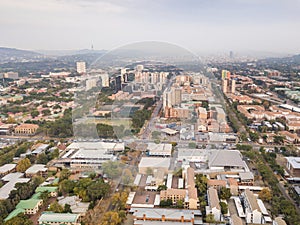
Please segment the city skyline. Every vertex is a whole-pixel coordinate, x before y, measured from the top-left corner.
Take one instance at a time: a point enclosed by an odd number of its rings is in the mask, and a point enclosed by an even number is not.
[[[78,0],[50,0],[41,4],[36,0],[30,0],[25,3],[18,0],[6,1],[0,0],[1,5],[0,14],[1,19],[2,41],[0,46],[34,50],[44,49],[55,50],[88,49],[93,45],[95,49],[112,49],[129,43],[149,40],[169,42],[197,52],[227,52],[252,51],[297,54],[300,48],[300,32],[298,28],[300,24],[300,17],[298,13],[300,6],[300,1],[245,1],[237,0],[195,1],[191,0],[186,2],[165,0],[166,1],[143,1],[129,0],[124,1]]]

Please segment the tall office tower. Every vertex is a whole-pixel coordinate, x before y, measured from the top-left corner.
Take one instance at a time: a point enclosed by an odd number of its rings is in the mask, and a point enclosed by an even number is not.
[[[233,51],[230,51],[229,54],[230,59],[233,59],[234,58],[234,54]]]
[[[222,80],[222,87],[223,93],[227,93],[228,87],[228,81],[229,80],[226,79]]]
[[[76,62],[76,67],[77,73],[82,74],[86,73],[86,63],[82,61],[78,62]]]
[[[102,87],[109,87],[109,75],[106,73],[102,73],[104,74],[100,74],[101,81]]]
[[[231,81],[231,93],[235,94],[233,93],[235,93],[236,85],[236,81],[237,80],[233,79]]]
[[[121,76],[117,76],[115,79],[115,92],[117,92],[121,90],[122,88],[122,77]]]

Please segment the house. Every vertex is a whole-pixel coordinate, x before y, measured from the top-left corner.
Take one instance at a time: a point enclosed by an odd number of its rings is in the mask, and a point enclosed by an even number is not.
[[[300,157],[285,157],[287,161],[287,162],[286,166],[289,171],[291,176],[296,177],[300,177]]]
[[[50,186],[40,186],[38,187],[37,187],[35,191],[37,193],[41,193],[46,192],[50,195],[49,196],[53,197],[57,197],[57,195],[58,187]]]
[[[33,165],[26,170],[25,173],[26,177],[32,177],[36,175],[43,176],[44,178],[47,174],[48,169],[47,169],[45,165],[41,164],[35,164]]]
[[[243,196],[245,210],[246,218],[246,222],[252,224],[250,223],[258,224],[262,224],[264,223],[263,219],[263,215],[260,208],[256,197],[253,193],[253,192],[248,189],[246,189],[245,192],[242,193],[242,198]]]
[[[221,221],[222,219],[221,208],[219,203],[220,201],[218,195],[218,193],[216,189],[212,187],[209,187],[207,193],[208,202],[208,206],[206,206],[206,215],[211,214],[213,214],[215,221]]]
[[[43,202],[41,199],[28,199],[26,200],[21,200],[16,207],[16,209],[24,209],[24,213],[30,215],[36,214],[41,206]]]
[[[32,135],[36,134],[37,130],[39,127],[38,125],[34,124],[22,124],[15,127],[15,134],[18,135]]]
[[[0,167],[0,177],[4,176],[10,173],[14,172],[17,164],[6,164]]]
[[[46,212],[42,213],[38,220],[38,224],[41,225],[47,224],[48,225],[80,225],[80,216],[79,214],[67,213],[59,213]]]

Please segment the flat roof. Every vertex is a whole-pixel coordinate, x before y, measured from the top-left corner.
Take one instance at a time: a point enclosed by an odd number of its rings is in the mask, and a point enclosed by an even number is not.
[[[47,171],[46,165],[40,164],[35,164],[33,165],[24,172],[27,174],[34,174],[39,172],[43,172]]]
[[[70,144],[67,148],[67,150],[73,149],[90,150],[98,150],[102,149],[107,150],[120,151],[125,149],[125,147],[124,143],[114,142],[105,142],[98,141],[94,142],[74,142]]]
[[[235,150],[214,150],[209,153],[208,160],[209,167],[220,167],[218,166],[225,167],[245,167],[245,165],[242,159],[241,154],[239,151]]]
[[[142,157],[139,164],[139,167],[162,167],[169,168],[170,162],[170,158],[166,158],[152,157]]]
[[[85,158],[94,159],[100,159],[107,158],[112,159],[113,155],[110,153],[105,149],[81,149],[76,152],[69,158],[74,159],[87,159]]]
[[[157,218],[161,219],[162,217],[162,215],[164,215],[166,219],[177,219],[183,217],[186,219],[193,219],[195,215],[202,215],[200,210],[177,209],[154,208],[131,208],[131,210],[129,211],[133,212],[133,215],[139,218],[142,218],[144,215],[145,213],[147,219],[148,218]]]
[[[6,164],[0,167],[0,173],[5,173],[10,171],[14,169],[15,169],[16,165],[17,164]]]
[[[291,166],[295,169],[300,169],[300,157],[285,157],[287,160],[290,165],[291,163]]]
[[[155,144],[157,143],[148,143],[147,150],[149,150],[149,155],[171,155],[172,150],[172,146],[171,144],[163,143]]]
[[[62,222],[66,222],[73,223],[78,221],[80,214],[66,213],[53,213],[49,212],[51,213],[43,213],[38,220],[40,222],[38,223],[49,222],[53,222],[51,223],[58,222],[56,223]]]
[[[239,172],[240,179],[243,180],[253,180],[254,178],[254,176],[252,172],[241,172],[240,174]]]

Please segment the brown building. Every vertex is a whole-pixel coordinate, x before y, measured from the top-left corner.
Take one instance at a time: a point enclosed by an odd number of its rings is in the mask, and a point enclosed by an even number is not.
[[[36,130],[40,127],[38,125],[34,124],[20,124],[22,125],[18,125],[15,129],[15,134],[20,135],[33,135],[38,131]]]

